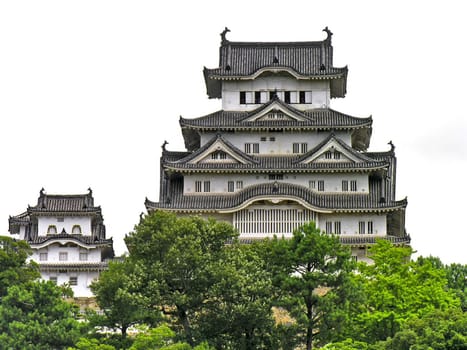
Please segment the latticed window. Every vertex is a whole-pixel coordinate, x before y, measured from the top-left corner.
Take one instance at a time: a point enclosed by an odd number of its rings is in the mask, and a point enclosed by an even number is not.
[[[331,222],[326,222],[326,233],[330,234],[333,233],[333,223]]]
[[[243,181],[236,181],[236,188],[239,190],[243,189]]]
[[[349,184],[348,180],[343,180],[342,183],[342,190],[343,192],[347,192],[348,190]]]
[[[373,234],[373,223],[374,222],[370,221],[368,223],[368,229],[367,233],[369,234]]]
[[[47,261],[48,259],[48,253],[46,252],[42,253],[40,253],[39,256],[40,261]]]
[[[334,154],[333,155],[335,160],[337,160],[341,159],[341,153],[338,151],[334,151]]]
[[[202,188],[202,182],[200,181],[195,181],[195,192],[201,192]]]
[[[50,278],[49,276],[49,281],[50,281],[55,284],[57,284],[57,277],[55,276],[51,276]]]
[[[311,221],[315,221],[316,217],[315,213],[309,210],[299,210],[295,208],[285,208],[269,209],[266,208],[262,209],[245,209],[234,213],[233,223],[238,232],[247,236],[262,236],[267,235],[271,236],[275,234],[279,236],[284,235],[290,235],[297,228],[302,225]]]
[[[70,286],[74,286],[78,285],[78,277],[74,276],[70,276],[69,280],[69,284]]]
[[[210,181],[204,181],[203,188],[205,193],[206,192],[210,192]]]
[[[68,253],[66,252],[60,252],[59,255],[59,261],[67,261],[68,259]]]
[[[82,261],[88,261],[88,253],[86,252],[80,252],[79,256],[79,260]]]
[[[335,223],[334,221],[334,234],[341,234],[341,223],[340,221],[336,221]]]
[[[356,192],[357,190],[357,181],[355,180],[351,180],[350,183],[350,189],[352,192]]]
[[[318,191],[324,191],[324,180],[319,180],[318,183]]]
[[[359,224],[359,234],[365,234],[365,230],[366,224],[364,221],[360,221]]]
[[[309,183],[309,188],[314,190],[315,188],[316,190],[316,181],[314,180],[310,180]]]
[[[268,176],[269,180],[283,180],[284,178],[283,174],[269,174]]]
[[[325,154],[325,159],[332,159],[332,152],[330,151],[326,151]]]
[[[234,192],[234,181],[228,181],[228,192]]]

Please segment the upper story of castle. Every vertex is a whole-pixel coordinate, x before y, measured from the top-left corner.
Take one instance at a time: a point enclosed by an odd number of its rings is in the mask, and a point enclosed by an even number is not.
[[[204,68],[204,75],[208,97],[213,98],[221,98],[223,111],[251,111],[270,101],[275,97],[301,111],[319,108],[329,108],[331,98],[344,97],[346,93],[347,73],[347,67],[338,68],[333,66],[333,48],[331,43],[332,33],[326,26],[327,37],[321,41],[299,42],[232,42],[226,39],[227,27],[221,34],[222,39],[219,54],[219,67],[212,69]]]

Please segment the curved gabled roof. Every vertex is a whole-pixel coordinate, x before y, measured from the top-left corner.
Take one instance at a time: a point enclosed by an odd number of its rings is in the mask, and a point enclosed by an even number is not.
[[[405,208],[408,200],[394,201],[381,201],[378,182],[371,184],[370,194],[352,193],[327,194],[314,191],[299,185],[278,182],[272,183],[263,183],[247,187],[233,194],[223,194],[183,195],[183,182],[172,183],[173,189],[171,199],[165,202],[153,202],[147,199],[145,203],[147,210],[154,210],[158,209],[193,212],[205,211],[210,212],[231,212],[242,209],[257,200],[272,200],[276,199],[297,201],[311,210],[327,212],[351,212],[390,211]]]
[[[248,80],[253,79],[265,72],[279,73],[286,72],[298,79],[325,79],[331,81],[331,97],[344,97],[346,93],[347,67],[337,68],[333,66],[333,48],[331,44],[331,33],[326,27],[327,37],[324,41],[290,42],[232,42],[225,39],[226,32],[223,33],[223,38],[219,52],[219,67],[212,69],[204,68],[204,75],[208,94],[210,98],[221,98],[221,80]]]
[[[200,139],[199,132],[208,132],[217,131],[221,132],[232,131],[260,131],[283,130],[288,131],[299,130],[303,131],[326,130],[363,130],[359,144],[362,150],[368,147],[370,140],[372,124],[372,117],[362,118],[354,117],[334,110],[329,108],[320,108],[303,111],[298,110],[287,104],[277,99],[274,99],[252,111],[228,111],[222,110],[194,119],[188,119],[180,117],[179,121],[184,139],[186,148],[190,151],[193,151],[199,147]],[[261,116],[266,110],[274,111],[278,110],[291,117],[279,119],[255,118]]]

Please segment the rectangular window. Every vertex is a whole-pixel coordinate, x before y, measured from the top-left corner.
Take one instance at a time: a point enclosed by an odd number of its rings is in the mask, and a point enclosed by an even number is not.
[[[335,223],[334,221],[334,233],[340,235],[341,233],[341,223],[340,221],[336,221]]]
[[[79,256],[79,260],[82,261],[88,261],[88,253],[86,252],[80,252]]]
[[[269,180],[283,180],[283,174],[269,174],[268,176]]]
[[[64,218],[63,217],[59,217],[58,219],[57,217],[57,222],[64,222]]]
[[[254,102],[254,92],[250,91],[247,91],[246,94],[246,104],[253,104]]]
[[[324,180],[319,180],[318,183],[318,191],[324,191]]]
[[[332,232],[332,222],[326,222],[326,232],[327,234],[331,234]]]
[[[244,91],[240,91],[240,104],[246,104],[246,92]]]
[[[374,222],[370,221],[368,223],[368,229],[367,233],[369,234],[373,234],[374,233],[373,230],[373,223]]]
[[[275,142],[276,138],[275,137],[271,137],[270,136],[269,141],[274,142]]]
[[[290,91],[285,91],[284,94],[284,101],[285,103],[289,103],[290,105]]]
[[[239,190],[243,189],[243,181],[236,181],[236,188]]]
[[[51,276],[50,278],[49,276],[49,281],[50,281],[55,284],[57,284],[57,277],[55,276]]]
[[[59,261],[67,261],[68,259],[68,253],[66,252],[60,252],[59,255]]]
[[[332,159],[332,152],[330,151],[326,151],[325,154],[325,159]]]
[[[195,181],[195,192],[201,192],[202,186],[202,182],[200,181]]]
[[[316,181],[314,180],[310,180],[309,183],[309,188],[313,190],[316,189]]]
[[[307,151],[308,144],[306,143],[301,143],[301,153],[306,153]]]
[[[39,260],[42,261],[47,261],[48,259],[48,253],[40,253],[39,256]]]
[[[69,284],[70,286],[74,286],[78,285],[78,277],[74,276],[70,276],[69,280]]]
[[[299,102],[300,104],[304,104],[305,102],[305,91],[300,91],[299,94]]]
[[[350,183],[350,189],[352,192],[356,192],[357,190],[357,181],[355,180],[351,180]]]
[[[267,137],[262,137],[261,136],[260,141],[264,141],[262,142],[267,141]]]
[[[298,154],[300,151],[300,144],[298,143],[293,143],[293,152],[294,154]]]
[[[348,180],[342,180],[342,190],[343,192],[347,192],[348,190]]]
[[[337,151],[334,151],[334,158],[335,160],[339,160],[341,157],[341,153]]]
[[[204,181],[204,192],[210,192],[210,181]]]
[[[251,154],[252,153],[258,154],[259,152],[259,143],[245,143],[245,153]]]
[[[360,221],[359,224],[359,234],[365,234],[365,230],[366,224],[364,221]]]
[[[234,181],[228,181],[228,192],[234,192]]]
[[[295,104],[298,102],[297,93],[296,91],[291,91],[290,94],[290,103]]]
[[[255,91],[254,96],[255,100],[255,104],[260,104],[261,102],[261,95],[260,91]]]

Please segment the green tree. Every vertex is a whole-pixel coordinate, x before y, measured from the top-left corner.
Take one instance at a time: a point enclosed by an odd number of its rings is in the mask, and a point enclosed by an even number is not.
[[[456,295],[458,296],[461,301],[461,307],[465,313],[467,310],[467,265],[458,264],[454,262],[453,264],[445,266],[446,272],[447,273],[448,287],[455,291]]]
[[[265,262],[258,254],[252,245],[234,245],[227,247],[223,260],[213,264],[213,275],[216,282],[210,289],[203,310],[199,316],[200,330],[204,337],[217,348],[240,350],[273,349],[273,334],[275,327],[272,310],[273,302],[273,288],[271,274],[265,269]]]
[[[129,258],[133,261],[140,271],[138,275],[144,286],[141,290],[142,295],[148,299],[148,307],[152,310],[159,310],[164,314],[169,316],[168,321],[175,321],[174,327],[181,326],[183,338],[191,346],[201,340],[196,331],[195,319],[203,307],[211,287],[216,283],[212,267],[222,260],[225,249],[225,243],[230,240],[235,240],[237,234],[231,225],[213,220],[205,220],[199,217],[178,217],[171,213],[157,211],[146,216],[125,239],[130,254]]]
[[[315,223],[311,222],[294,231],[293,237],[289,240],[275,238],[270,243],[268,255],[269,263],[276,277],[275,282],[282,292],[282,306],[286,308],[295,319],[301,330],[307,350],[312,349],[314,341],[319,338],[321,332],[326,332],[325,328],[338,326],[332,319],[336,313],[324,311],[337,311],[337,304],[341,302],[341,296],[345,295],[348,277],[353,267],[350,256],[350,249],[341,245],[337,237],[323,233],[316,227]],[[334,321],[341,322],[340,318],[336,317]]]
[[[30,256],[32,252],[29,246],[25,241],[19,240],[15,240],[10,237],[0,236],[0,298],[7,294],[8,287],[30,281],[40,277],[38,266],[33,262],[27,262],[27,258]]]
[[[359,264],[359,273],[355,277],[357,283],[361,285],[364,291],[365,300],[359,303],[360,309],[354,319],[355,323],[349,328],[352,338],[373,343],[391,338],[400,330],[402,325],[409,320],[422,317],[433,310],[442,310],[457,309],[460,301],[455,297],[454,293],[447,288],[447,282],[445,270],[437,267],[438,261],[431,259],[421,259],[417,262],[409,260],[413,250],[409,247],[397,247],[386,241],[380,240],[377,244],[370,248],[370,253],[374,264]]]
[[[102,272],[98,280],[94,281],[91,285],[91,289],[95,295],[97,303],[102,311],[102,316],[91,312],[89,315],[90,323],[96,327],[105,327],[113,329],[119,329],[121,332],[121,342],[124,344],[128,328],[136,324],[148,321],[152,315],[146,307],[145,299],[139,291],[142,286],[138,278],[141,272],[136,271],[137,266],[127,259],[120,262],[110,262],[108,270]]]
[[[76,320],[77,307],[63,299],[64,295],[71,295],[71,290],[58,287],[50,282],[29,282],[9,287],[7,295],[2,298],[0,305],[0,349],[28,349],[32,350],[61,349],[74,345],[81,335],[84,326]]]

